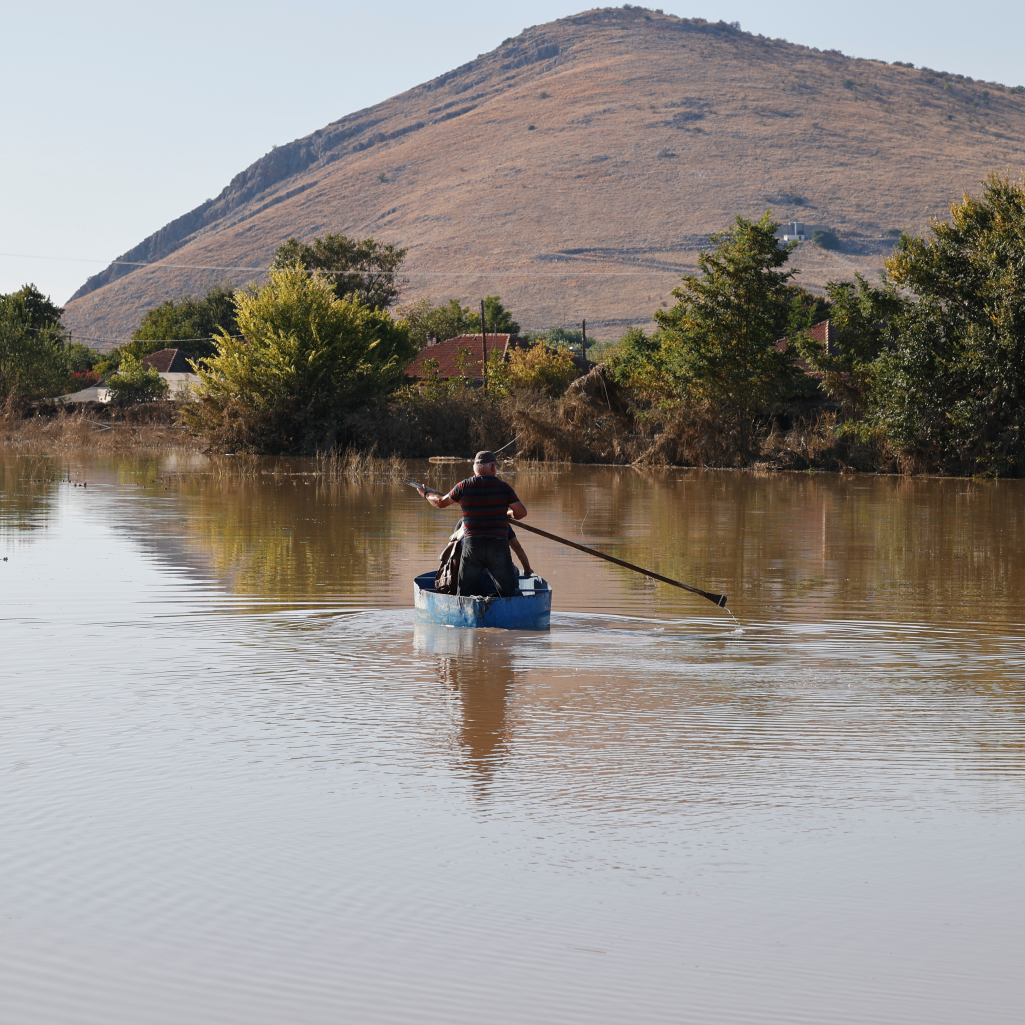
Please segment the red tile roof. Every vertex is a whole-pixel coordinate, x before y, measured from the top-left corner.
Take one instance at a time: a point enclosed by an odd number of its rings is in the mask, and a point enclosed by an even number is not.
[[[439,379],[445,379],[464,376],[472,380],[481,380],[483,352],[481,335],[466,334],[426,346],[409,365],[405,372],[408,377],[422,379],[430,376],[431,370],[423,366],[423,361],[429,359],[438,361],[437,375]],[[514,335],[488,333],[487,338],[487,350],[489,358],[496,351],[506,357],[511,350],[519,348],[529,348],[530,343]],[[460,349],[469,351],[462,354],[465,358],[465,364],[461,369],[456,360],[462,362]]]
[[[810,327],[807,331],[808,336],[823,345],[826,349],[827,354],[833,355],[835,351],[830,330],[830,321],[826,319]],[[823,373],[813,370],[803,358],[798,357],[795,361],[797,367],[813,378],[819,379],[823,378]],[[789,337],[785,337],[775,342],[775,347],[778,352],[785,353],[789,345]]]
[[[150,367],[162,373],[195,373],[184,351],[176,348],[165,348],[145,357],[141,362],[143,366]]]

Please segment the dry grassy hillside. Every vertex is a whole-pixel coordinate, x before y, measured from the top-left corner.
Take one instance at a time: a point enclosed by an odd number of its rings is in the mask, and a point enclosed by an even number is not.
[[[497,291],[529,329],[587,319],[599,337],[617,336],[625,324],[647,322],[712,233],[738,214],[757,218],[769,207],[777,218],[838,229],[845,239],[841,253],[827,253],[806,243],[795,258],[806,287],[880,267],[897,228],[923,226],[992,169],[1020,169],[1025,128],[1025,96],[1002,87],[760,38],[721,24],[706,24],[633,8],[592,11],[531,29],[449,74],[340,120],[290,145],[277,148],[234,179],[221,195],[167,226],[83,286],[68,307],[67,320],[80,337],[124,339],[151,305],[226,278],[238,283],[257,277],[283,240],[339,232],[409,245],[404,300],[424,294],[468,300]]]

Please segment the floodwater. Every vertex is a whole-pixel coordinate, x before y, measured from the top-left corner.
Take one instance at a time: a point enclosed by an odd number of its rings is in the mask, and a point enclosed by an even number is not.
[[[509,474],[535,524],[708,590],[726,592],[739,624],[710,603],[525,533],[520,538],[555,591],[550,634],[421,629],[412,623],[411,577],[432,566],[455,514],[431,510],[412,490],[389,482],[329,483],[308,463],[174,457],[124,460],[0,456],[0,640],[0,1017],[6,1025],[425,1023],[809,1023],[1019,1023],[1025,998],[1025,652],[1025,483],[567,467]],[[454,482],[458,469],[432,467],[433,485]]]

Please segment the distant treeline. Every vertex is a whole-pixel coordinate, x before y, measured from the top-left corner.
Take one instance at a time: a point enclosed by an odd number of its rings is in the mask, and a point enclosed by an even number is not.
[[[467,363],[456,380],[407,381],[402,371],[427,342],[480,331],[480,313],[456,299],[419,299],[400,305],[397,278],[406,250],[334,234],[305,245],[292,238],[278,250],[267,284],[234,289],[227,284],[149,310],[129,343],[104,355],[67,342],[59,309],[32,286],[0,298],[0,395],[11,409],[104,376],[123,403],[161,393],[139,362],[155,350],[174,345],[188,352],[202,378],[195,402],[182,404],[180,419],[217,449],[303,453],[356,445],[386,454],[419,455],[496,443],[496,433],[520,436],[520,450],[548,458],[867,469],[1015,476],[1025,475],[1025,182],[993,174],[924,236],[901,234],[878,285],[864,280],[829,282],[822,297],[800,287],[788,262],[797,243],[781,244],[769,214],[756,223],[738,217],[672,293],[676,305],[655,311],[653,333],[633,328],[601,353],[602,365],[582,382],[570,355],[581,343],[579,330],[556,327],[532,335],[538,344],[506,361],[494,353],[486,390],[479,388],[480,368]],[[486,330],[514,334],[521,329],[498,295],[485,301]],[[829,332],[810,329],[828,319]]]

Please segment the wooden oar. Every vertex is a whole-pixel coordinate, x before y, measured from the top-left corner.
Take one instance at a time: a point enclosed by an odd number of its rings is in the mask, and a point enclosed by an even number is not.
[[[725,607],[727,602],[727,596],[708,592],[685,584],[606,554],[589,547],[582,545],[527,524],[521,520],[514,521],[516,529],[523,529],[612,563],[703,597],[719,607]]]

